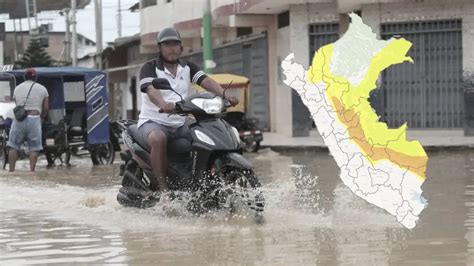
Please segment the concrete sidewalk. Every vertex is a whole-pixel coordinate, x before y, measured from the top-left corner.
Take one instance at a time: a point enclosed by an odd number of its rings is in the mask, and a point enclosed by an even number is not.
[[[461,148],[474,148],[474,137],[465,137],[463,130],[459,129],[457,130],[408,130],[407,135],[407,140],[418,140],[424,147],[429,149],[434,148],[454,148],[452,147]],[[327,149],[318,131],[315,129],[310,131],[310,136],[306,137],[290,137],[270,132],[264,132],[261,147],[280,148],[316,148]]]

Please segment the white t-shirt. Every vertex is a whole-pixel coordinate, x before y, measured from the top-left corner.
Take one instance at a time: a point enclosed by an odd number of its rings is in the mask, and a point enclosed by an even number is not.
[[[47,89],[42,85],[38,83],[33,84],[33,81],[27,80],[26,81],[16,86],[14,93],[14,98],[17,106],[20,105],[25,105],[25,110],[36,110],[41,113],[42,111],[42,105],[45,98],[49,96]],[[29,96],[28,93],[31,86],[31,91]],[[27,95],[29,97],[26,99]],[[25,99],[26,101],[26,105],[25,103]]]
[[[191,83],[199,84],[208,76],[194,64],[189,62],[179,61],[176,76],[173,76],[159,59],[155,59],[145,63],[140,70],[140,80],[139,84],[142,92],[142,104],[138,122],[138,127],[150,120],[159,124],[175,128],[182,126],[186,118],[178,115],[170,115],[167,113],[159,113],[159,107],[152,102],[146,92],[146,88],[151,84],[154,78],[163,78],[167,79],[174,90],[181,94],[183,98],[187,97],[190,91]],[[172,91],[166,90],[159,90],[164,100],[168,102],[176,102],[180,101],[180,97]]]

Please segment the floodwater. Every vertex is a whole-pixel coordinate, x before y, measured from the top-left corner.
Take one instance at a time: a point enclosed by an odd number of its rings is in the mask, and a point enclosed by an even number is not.
[[[126,265],[160,264],[196,265],[209,264],[330,265],[474,265],[474,150],[438,151],[429,153],[428,178],[422,188],[429,205],[422,213],[418,225],[412,230],[404,229],[392,216],[356,197],[339,180],[337,167],[327,152],[307,151],[275,152],[267,149],[256,154],[246,154],[253,162],[262,181],[267,202],[264,224],[256,224],[245,213],[229,219],[226,215],[218,213],[204,217],[195,217],[179,212],[179,205],[171,215],[159,207],[143,210],[122,207],[114,200],[120,184],[118,177],[118,163],[111,166],[94,166],[86,159],[75,159],[70,169],[59,167],[46,170],[44,161],[40,161],[39,169],[35,175],[26,172],[29,162],[21,161],[18,173],[10,175],[5,171],[0,172],[0,265],[31,264],[103,264]]]

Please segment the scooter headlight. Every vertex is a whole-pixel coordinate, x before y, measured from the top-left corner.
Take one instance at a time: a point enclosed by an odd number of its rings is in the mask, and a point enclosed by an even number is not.
[[[206,134],[203,132],[199,130],[194,130],[194,131],[196,135],[199,140],[210,145],[215,146],[215,142]]]
[[[191,100],[192,103],[198,107],[204,110],[206,113],[211,114],[217,114],[222,112],[224,105],[223,99],[221,97],[217,96],[211,99],[197,98]]]

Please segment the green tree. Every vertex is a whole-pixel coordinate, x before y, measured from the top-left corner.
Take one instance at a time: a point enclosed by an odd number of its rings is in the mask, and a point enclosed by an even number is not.
[[[39,38],[32,37],[30,41],[29,45],[23,56],[20,60],[15,63],[17,68],[40,67],[47,67],[53,65],[53,60],[41,44]]]

